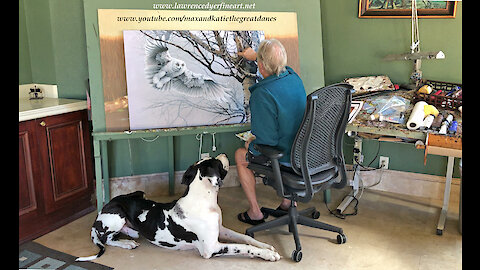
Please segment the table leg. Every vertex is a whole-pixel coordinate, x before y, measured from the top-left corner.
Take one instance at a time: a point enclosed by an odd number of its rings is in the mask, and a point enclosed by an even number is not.
[[[359,189],[360,175],[360,168],[358,164],[360,164],[363,162],[362,149],[362,144],[363,140],[360,136],[355,136],[354,141],[355,139],[354,149],[356,149],[359,151],[354,151],[354,156],[356,160],[353,161],[354,167],[354,174],[352,184],[351,182],[352,187],[352,191],[347,195],[336,209],[338,213],[343,213],[348,206],[352,201],[354,197],[358,194]]]
[[[104,198],[103,197],[102,173],[102,172],[100,148],[100,144],[99,140],[94,139],[93,143],[94,151],[95,172],[96,184],[96,194],[97,208],[97,212],[100,212],[103,207]]]
[[[174,137],[172,136],[168,136],[168,157],[169,161],[168,165],[169,181],[169,195],[174,195],[175,179],[174,157]]]
[[[324,191],[324,202],[328,204],[329,202],[330,204],[331,198],[331,192],[330,188],[326,189]]]
[[[444,228],[447,215],[449,201],[451,185],[452,178],[453,172],[454,161],[454,157],[450,156],[448,158],[446,177],[446,180],[444,194],[443,205],[441,211],[440,216],[437,227],[436,234],[438,235],[442,235],[443,233]]]

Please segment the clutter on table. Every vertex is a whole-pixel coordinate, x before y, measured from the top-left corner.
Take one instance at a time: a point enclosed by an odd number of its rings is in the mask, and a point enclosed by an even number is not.
[[[371,88],[378,93],[374,95],[369,95],[365,97],[362,95],[361,99],[364,103],[361,111],[352,123],[357,125],[374,126],[372,127],[416,130],[436,134],[446,135],[459,137],[462,133],[462,124],[461,120],[462,106],[462,88],[461,84],[443,82],[428,80],[424,80],[422,85],[416,89],[411,90],[405,89],[400,89],[397,91],[392,91],[378,92],[381,87],[382,83],[376,84],[378,88]],[[366,77],[346,79],[343,81],[357,83],[356,87],[362,91],[370,85],[374,85],[375,80],[372,78],[384,76],[371,76]],[[384,81],[392,83],[389,79]]]
[[[343,81],[353,86],[352,95],[355,96],[384,91],[391,90],[395,90],[395,86],[391,81],[388,76],[381,75],[379,76],[367,76],[363,77],[347,78]]]
[[[445,82],[429,80],[425,80],[423,86],[421,86],[415,94],[414,99],[416,101],[422,100],[428,102],[432,105],[438,108],[442,108],[454,110],[458,109],[458,107],[462,106],[462,85],[458,84]]]

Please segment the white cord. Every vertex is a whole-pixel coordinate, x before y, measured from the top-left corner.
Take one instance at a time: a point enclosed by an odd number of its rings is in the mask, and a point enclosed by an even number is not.
[[[216,132],[211,133],[212,135],[212,151],[214,152],[216,151],[215,136]]]
[[[140,137],[143,141],[148,142],[152,142],[158,139],[159,137],[159,135],[158,135],[153,139],[149,140],[142,137]]]
[[[378,181],[373,184],[369,185],[368,186],[364,185],[363,181],[361,177],[359,177],[360,183],[360,194],[357,198],[358,201],[361,197],[362,197],[364,189],[368,189],[373,187],[381,183],[385,169],[384,170],[383,166],[379,169],[381,172],[381,173],[378,179]]]

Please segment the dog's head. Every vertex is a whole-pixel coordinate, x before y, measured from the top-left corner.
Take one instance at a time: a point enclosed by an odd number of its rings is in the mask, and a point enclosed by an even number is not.
[[[189,167],[183,175],[181,184],[190,185],[197,175],[199,173],[199,179],[202,181],[207,178],[214,187],[219,187],[223,184],[223,180],[227,174],[229,167],[229,162],[227,157],[225,154],[221,154],[214,158],[205,158],[195,163]]]

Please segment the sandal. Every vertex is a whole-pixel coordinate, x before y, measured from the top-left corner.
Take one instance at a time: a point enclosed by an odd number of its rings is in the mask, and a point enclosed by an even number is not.
[[[252,220],[247,213],[247,211],[244,212],[239,214],[238,213],[237,217],[239,221],[252,225],[257,225],[265,222],[265,220],[268,216],[268,214],[267,214],[262,211],[263,217],[262,219],[258,220]],[[242,216],[243,213],[243,218]]]
[[[275,209],[266,208],[262,207],[261,210],[264,214],[268,214],[274,217],[280,217],[285,215],[288,214],[288,210],[283,210],[280,206]]]

